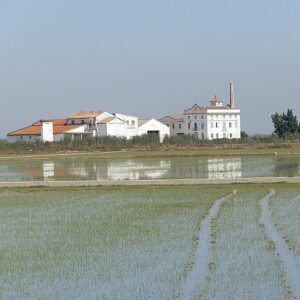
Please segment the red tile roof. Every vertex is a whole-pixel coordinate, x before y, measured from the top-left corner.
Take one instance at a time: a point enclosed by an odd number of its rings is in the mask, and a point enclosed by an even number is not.
[[[31,125],[22,129],[8,133],[7,135],[10,136],[28,135],[37,136],[41,136],[42,127],[41,123],[46,120],[39,120]],[[83,126],[84,125],[66,125],[66,120],[64,119],[56,119],[54,120],[47,120],[47,122],[53,122],[53,134],[61,134],[66,133],[70,130]]]
[[[96,112],[78,112],[70,116],[68,119],[79,119],[94,118],[103,113],[100,111]]]

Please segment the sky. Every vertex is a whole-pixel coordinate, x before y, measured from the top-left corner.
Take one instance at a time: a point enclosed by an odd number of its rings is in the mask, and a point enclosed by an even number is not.
[[[300,0],[185,0],[125,0],[0,0],[0,138],[5,137],[8,132],[27,126],[39,119],[64,118],[75,112],[102,110],[146,117],[158,118],[167,114],[182,113],[185,108],[191,107],[194,103],[205,104],[216,94],[227,103],[229,98],[229,82],[234,81],[237,107],[241,109],[242,130],[251,134],[258,133],[265,134],[273,132],[273,128],[270,116],[276,112],[283,112],[290,108],[300,117]]]

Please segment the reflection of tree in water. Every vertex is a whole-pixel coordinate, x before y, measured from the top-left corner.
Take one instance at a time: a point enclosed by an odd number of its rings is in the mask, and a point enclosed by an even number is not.
[[[287,160],[287,158],[277,158],[276,157],[275,162],[274,176],[281,177],[294,177],[298,175],[299,170],[299,166],[300,162],[299,161]]]

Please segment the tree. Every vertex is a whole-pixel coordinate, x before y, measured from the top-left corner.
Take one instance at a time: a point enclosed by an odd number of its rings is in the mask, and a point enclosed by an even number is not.
[[[241,138],[244,139],[248,138],[248,135],[245,131],[241,131]]]
[[[286,115],[285,113],[281,114],[281,115],[276,112],[275,114],[271,116],[274,127],[274,132],[281,138],[285,136],[297,133],[300,130],[298,121],[296,115],[294,115],[292,109],[288,109]]]

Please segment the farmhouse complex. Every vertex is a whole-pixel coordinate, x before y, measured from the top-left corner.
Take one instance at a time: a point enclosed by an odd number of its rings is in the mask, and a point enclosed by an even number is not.
[[[9,133],[7,136],[8,141],[12,142],[23,141],[27,142],[40,140],[46,142],[59,141],[66,138],[76,139],[80,140],[84,137],[109,136],[122,137],[127,139],[144,134],[151,134],[158,135],[161,143],[165,137],[170,135],[169,127],[162,123],[154,119],[141,120],[136,117],[117,113],[99,112],[79,112],[66,119],[44,120],[40,120],[25,128]]]
[[[234,139],[239,139],[241,130],[240,121],[240,109],[235,108],[235,101],[233,84],[231,81],[230,86],[230,99],[229,104],[225,105],[223,104],[223,100],[215,96],[210,100],[210,105],[206,106],[195,104],[190,108],[185,109],[183,114],[172,115],[168,115],[161,118],[160,121],[169,127],[171,136],[180,135],[194,135],[201,139],[217,139],[221,138]]]
[[[122,137],[128,139],[147,134],[158,135],[161,142],[168,136],[187,135],[193,135],[201,139],[239,139],[241,127],[240,124],[240,109],[235,108],[235,100],[234,95],[233,84],[231,81],[230,86],[230,99],[229,104],[224,105],[222,100],[216,96],[211,99],[209,106],[194,104],[191,108],[185,109],[183,114],[171,115],[165,116],[158,120],[154,119],[139,119],[138,117],[117,113],[103,112],[99,111],[93,112],[79,112],[72,115],[65,119],[40,120],[22,129],[8,133],[6,138],[10,142],[25,141],[27,142],[40,140],[46,142],[60,141],[66,138],[81,140],[85,136],[92,137],[109,136]]]

